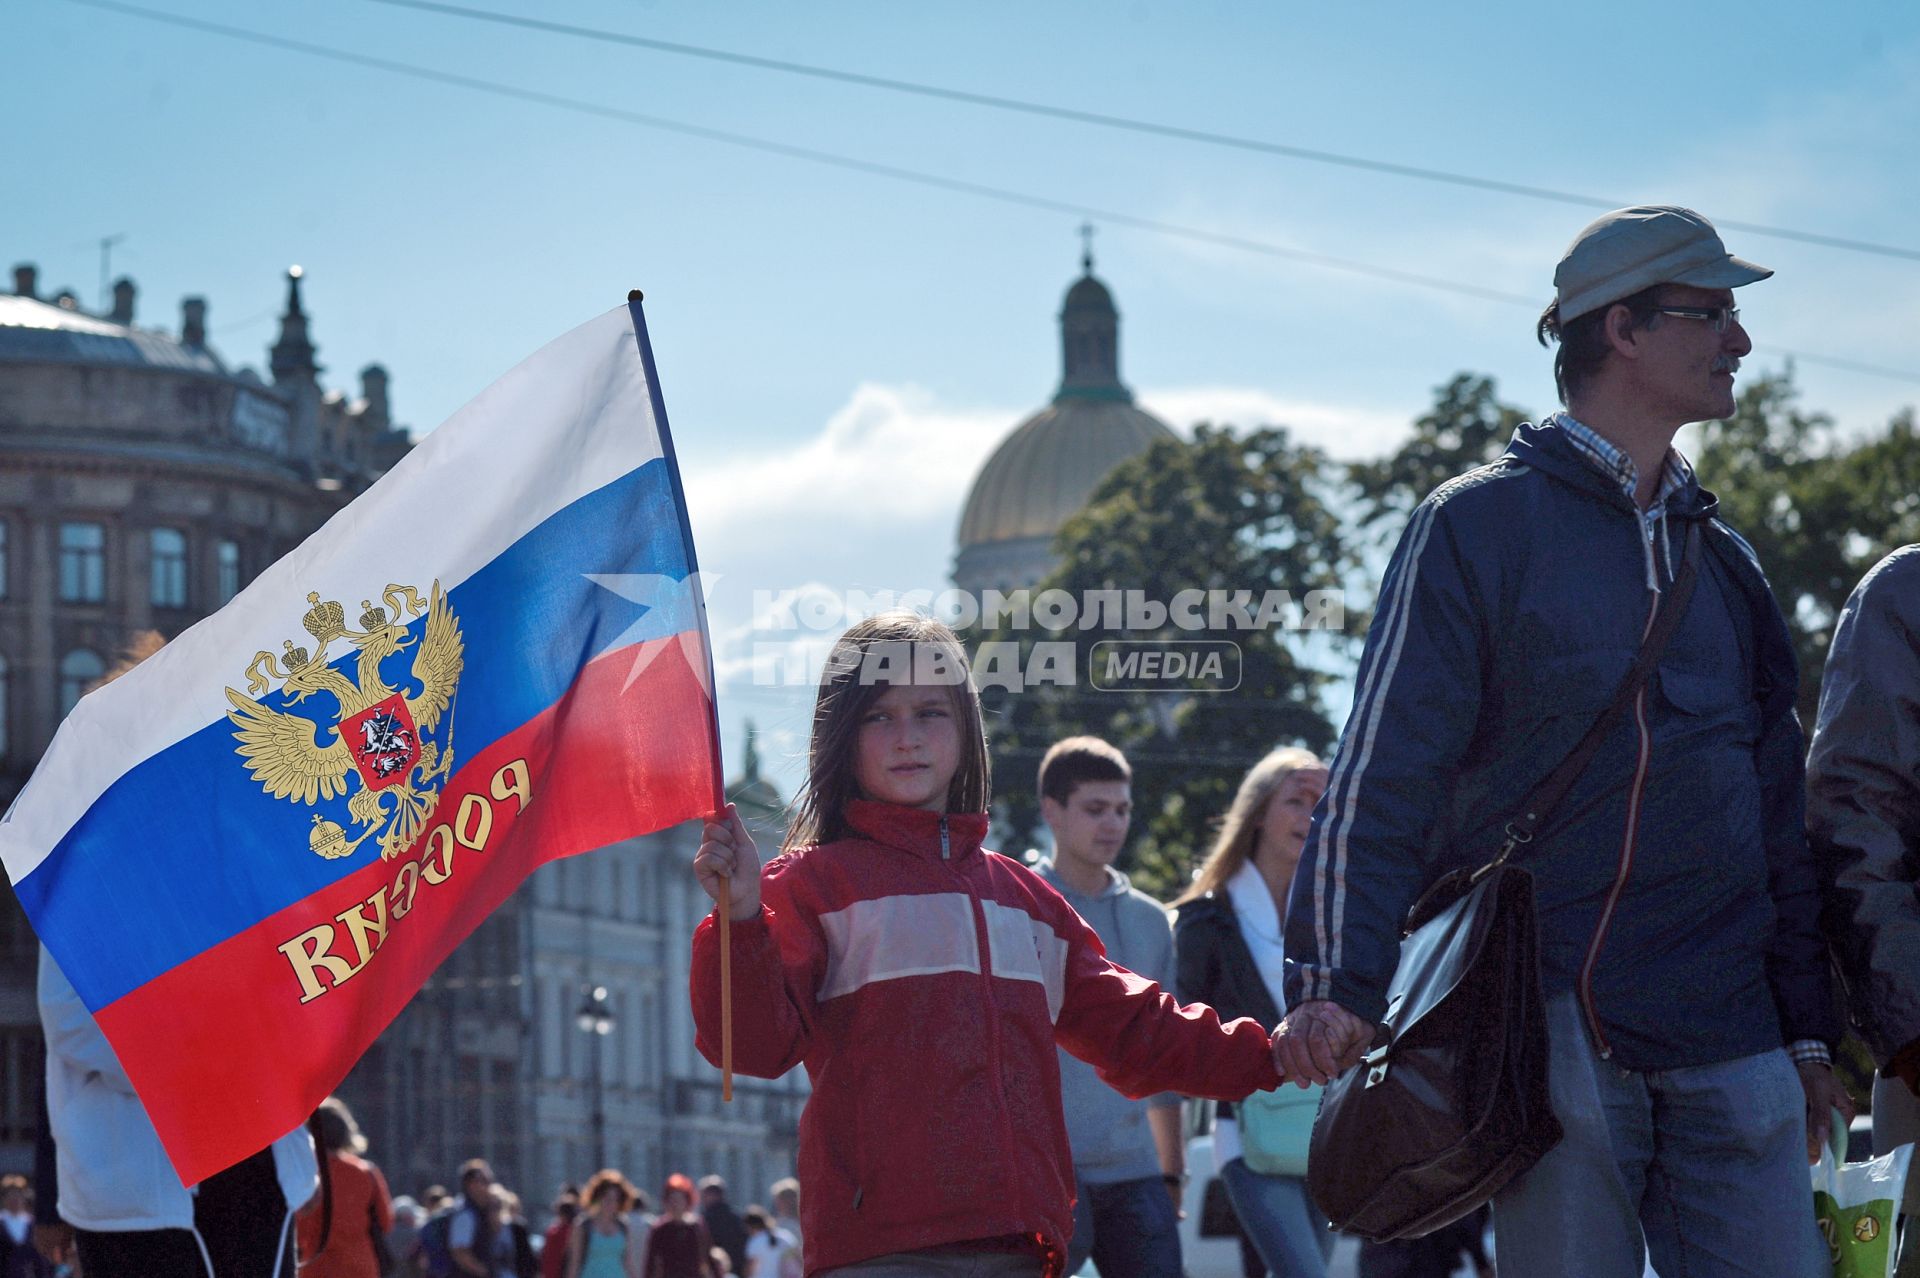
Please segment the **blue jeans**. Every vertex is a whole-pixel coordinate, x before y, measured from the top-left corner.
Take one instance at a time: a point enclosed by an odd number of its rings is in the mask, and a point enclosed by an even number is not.
[[[1242,1158],[1233,1158],[1221,1168],[1221,1176],[1243,1230],[1275,1278],[1325,1278],[1333,1241],[1326,1219],[1310,1202],[1303,1178],[1267,1175],[1250,1170]]]
[[[1091,1256],[1102,1278],[1181,1278],[1183,1268],[1177,1217],[1168,1186],[1159,1176],[1109,1184],[1089,1184],[1076,1180],[1077,1197],[1074,1212],[1074,1234],[1069,1246],[1065,1273],[1071,1275]]]
[[[1661,1278],[1829,1278],[1832,1266],[1814,1219],[1805,1143],[1805,1097],[1796,1072],[1783,1049],[1710,1065],[1659,1071],[1630,1071],[1597,1057],[1577,1000],[1569,994],[1549,1000],[1550,1095],[1565,1132],[1561,1143],[1493,1200],[1497,1261],[1502,1278],[1641,1278],[1648,1252]]]

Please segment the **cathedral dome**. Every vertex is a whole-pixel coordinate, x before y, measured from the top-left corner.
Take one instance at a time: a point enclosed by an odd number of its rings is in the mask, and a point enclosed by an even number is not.
[[[1065,522],[1084,507],[1099,483],[1119,464],[1146,451],[1157,440],[1176,437],[1164,422],[1136,406],[1118,371],[1118,314],[1108,287],[1093,275],[1090,255],[1083,259],[1083,275],[1068,289],[1060,315],[1063,376],[1052,404],[1022,422],[993,452],[975,479],[961,515],[954,580],[962,589],[973,591],[1031,586],[1047,574],[1053,562],[1052,541]]]
[[[957,538],[962,549],[984,543],[1031,537],[1052,538],[1070,517],[1083,508],[1102,479],[1119,464],[1145,451],[1156,440],[1173,437],[1173,432],[1157,418],[1127,402],[1064,398],[1028,418],[1007,437],[981,468],[964,507]]]

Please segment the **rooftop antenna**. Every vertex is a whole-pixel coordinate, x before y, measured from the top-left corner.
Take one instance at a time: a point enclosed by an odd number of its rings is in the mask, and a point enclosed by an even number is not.
[[[102,313],[107,312],[110,306],[110,263],[112,247],[128,238],[126,232],[102,237],[98,242],[100,253],[100,295],[99,308]]]

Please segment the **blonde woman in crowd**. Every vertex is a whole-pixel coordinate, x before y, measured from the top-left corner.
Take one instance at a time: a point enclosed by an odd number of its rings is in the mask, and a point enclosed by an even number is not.
[[[1288,895],[1315,807],[1328,782],[1325,764],[1304,748],[1284,748],[1267,755],[1245,776],[1193,885],[1176,902],[1175,951],[1177,996],[1181,1002],[1213,1006],[1223,1021],[1250,1016],[1270,1030],[1278,1024],[1284,1007],[1282,926]],[[1255,1132],[1242,1130],[1242,1116],[1229,1104],[1220,1105],[1214,1139],[1215,1162],[1243,1228],[1268,1269],[1281,1278],[1324,1278],[1333,1240],[1305,1192],[1305,1131],[1310,1122],[1312,1099],[1285,1087],[1278,1096],[1305,1109],[1282,1134],[1297,1156],[1298,1174],[1262,1173],[1248,1165]]]

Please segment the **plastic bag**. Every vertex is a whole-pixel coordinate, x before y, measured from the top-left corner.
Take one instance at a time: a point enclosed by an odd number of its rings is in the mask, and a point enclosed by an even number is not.
[[[1319,1084],[1303,1089],[1287,1084],[1271,1090],[1254,1092],[1236,1104],[1244,1161],[1248,1169],[1263,1175],[1302,1177],[1306,1176],[1311,1137],[1323,1090]]]
[[[1815,1212],[1820,1230],[1827,1243],[1835,1278],[1893,1278],[1896,1237],[1895,1225],[1913,1152],[1912,1144],[1902,1145],[1882,1156],[1862,1163],[1846,1164],[1847,1127],[1844,1118],[1836,1112],[1832,1117],[1831,1137],[1812,1173]]]

